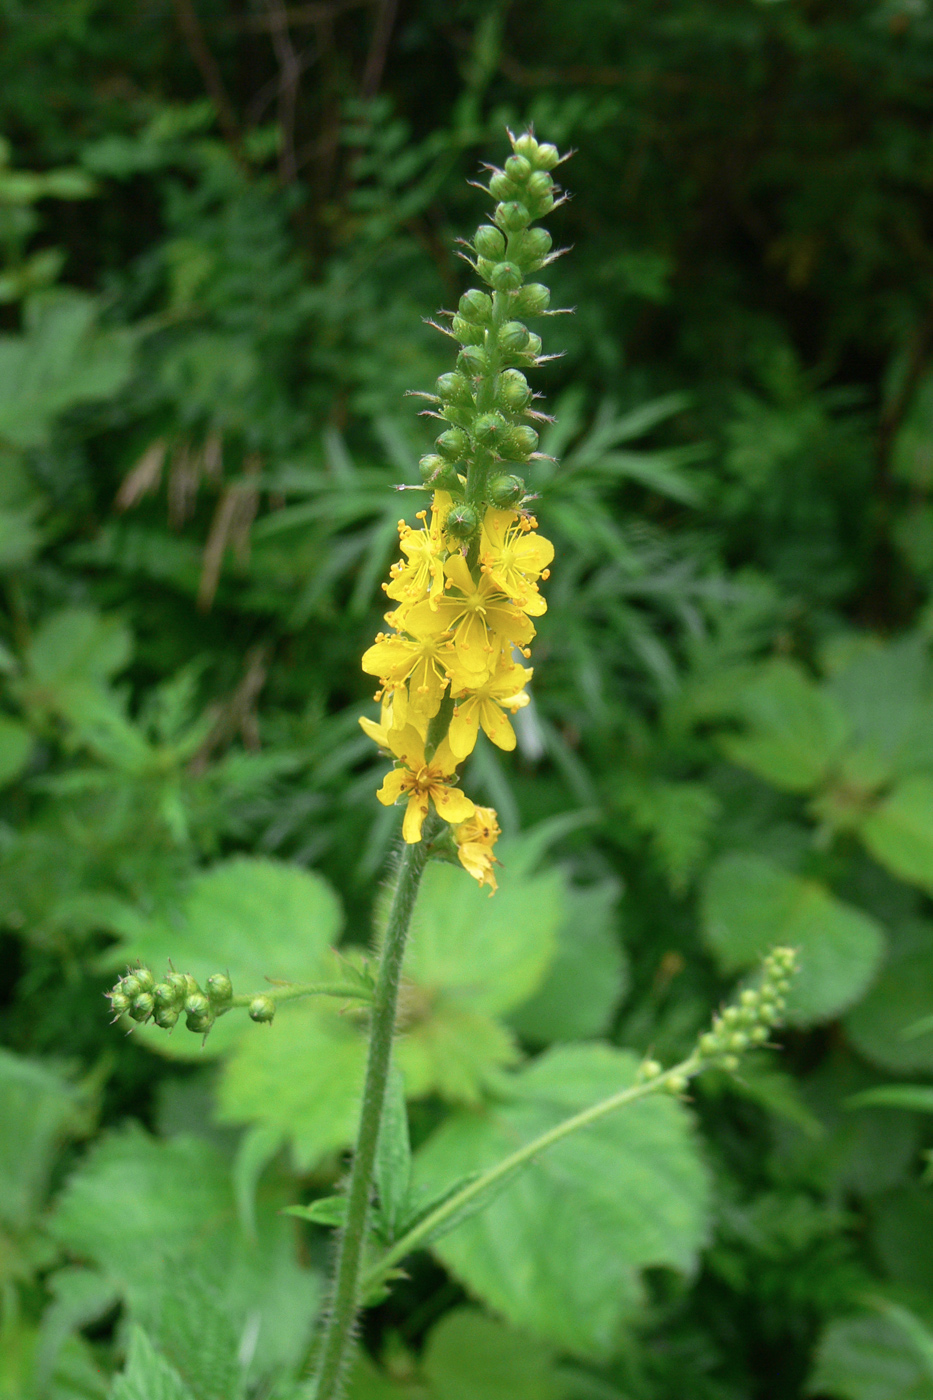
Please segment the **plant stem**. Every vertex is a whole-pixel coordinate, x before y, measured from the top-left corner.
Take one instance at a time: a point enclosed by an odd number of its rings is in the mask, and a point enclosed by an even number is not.
[[[371,994],[359,983],[325,983],[321,983],[274,985],[249,994],[236,994],[226,1006],[218,1009],[218,1015],[231,1009],[248,1007],[257,996],[267,997],[277,1003],[312,995],[319,995],[366,1001],[371,1000]]]
[[[633,1085],[568,1118],[523,1146],[481,1174],[457,1193],[447,1199],[398,1240],[365,1275],[362,1282],[364,1291],[372,1288],[402,1259],[468,1206],[501,1182],[505,1177],[549,1147],[619,1108],[664,1089],[668,1080],[675,1078],[690,1078],[703,1068],[703,1060],[695,1053],[685,1061],[653,1079]]]
[[[362,1263],[370,1206],[373,1172],[391,1057],[401,970],[409,925],[428,853],[426,840],[404,847],[387,924],[371,1014],[369,1047],[359,1127],[347,1196],[347,1218],[338,1249],[329,1315],[320,1355],[314,1393],[315,1400],[335,1400],[339,1393],[353,1343],[355,1321],[360,1306]]]

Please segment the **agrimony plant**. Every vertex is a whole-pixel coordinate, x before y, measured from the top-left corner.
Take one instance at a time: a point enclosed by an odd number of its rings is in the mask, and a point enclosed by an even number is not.
[[[780,1017],[795,961],[793,950],[777,949],[766,959],[760,986],[747,988],[718,1016],[687,1060],[668,1070],[646,1059],[636,1081],[568,1118],[484,1171],[425,1202],[408,1196],[410,1151],[404,1115],[390,1077],[402,962],[422,873],[431,858],[457,863],[495,894],[496,811],[476,804],[460,786],[458,770],[475,746],[480,728],[502,750],[517,743],[508,715],[527,704],[534,620],[547,610],[539,585],[547,578],[554,547],[538,533],[524,474],[539,456],[536,423],[544,419],[524,372],[543,361],[541,341],[522,318],[550,314],[548,287],[533,279],[556,257],[548,231],[534,224],[562,201],[552,174],[562,157],[529,131],[515,138],[504,169],[489,168],[488,192],[495,202],[491,223],[481,225],[463,252],[484,287],[470,288],[438,327],[459,345],[455,369],[439,377],[425,413],[444,423],[433,452],[420,459],[421,477],[431,505],[418,513],[419,526],[399,522],[401,555],[383,589],[392,603],[387,626],[362,658],[363,671],[379,679],[380,722],[361,718],[362,728],[394,762],[376,795],[384,805],[403,804],[402,844],[377,970],[346,963],[345,976],[333,982],[271,986],[267,991],[240,993],[222,971],[210,976],[202,988],[190,975],[170,969],[160,982],[147,967],[131,968],[109,994],[114,1012],[172,1030],[184,1014],[187,1029],[206,1036],[218,1017],[244,1007],[256,1022],[271,1022],[278,1000],[326,994],[368,1006],[369,1044],[358,1132],[345,1195],[294,1213],[341,1226],[326,1324],[316,1358],[313,1400],[332,1400],[343,1391],[360,1308],[382,1296],[397,1266],[410,1252],[437,1239],[483,1205],[494,1190],[548,1147],[632,1102],[658,1092],[682,1094],[693,1076],[710,1065],[735,1070],[742,1051],[765,1042]]]

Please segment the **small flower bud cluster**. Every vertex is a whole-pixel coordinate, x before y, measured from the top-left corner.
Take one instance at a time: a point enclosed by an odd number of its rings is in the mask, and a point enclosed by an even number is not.
[[[218,1015],[229,1009],[233,1002],[233,989],[229,976],[224,973],[214,974],[207,979],[203,990],[193,976],[170,970],[162,981],[156,983],[150,968],[138,966],[130,969],[107,994],[115,1017],[125,1013],[137,1022],[144,1023],[151,1019],[161,1028],[171,1031],[184,1013],[186,1027],[194,1033],[205,1035],[210,1031]],[[248,1011],[255,1021],[271,1021],[275,1007],[270,997],[260,996],[253,999]]]
[[[491,222],[478,228],[466,258],[488,290],[473,287],[461,297],[448,332],[460,345],[455,371],[440,375],[427,413],[444,424],[432,452],[420,460],[421,479],[434,493],[430,511],[419,512],[420,530],[399,521],[401,554],[383,588],[397,606],[385,616],[392,631],[379,634],[362,659],[363,671],[379,679],[382,721],[360,720],[365,732],[397,762],[376,795],[387,806],[404,799],[403,839],[418,842],[431,807],[453,830],[462,865],[481,883],[495,889],[492,848],[499,830],[494,810],[477,807],[458,787],[457,769],[474,749],[480,728],[500,749],[513,750],[517,739],[507,715],[526,706],[532,670],[520,664],[546,606],[538,581],[547,580],[554,547],[536,532],[537,523],[527,510],[523,469],[539,454],[533,394],[523,371],[540,362],[541,340],[519,318],[547,313],[549,288],[531,278],[556,257],[548,232],[531,224],[554,208],[560,196],[550,172],[560,160],[557,150],[527,132],[511,139],[513,151],[502,170],[492,169],[487,191],[496,202]]]
[[[738,1068],[740,1055],[746,1050],[766,1043],[772,1030],[780,1021],[786,1005],[786,996],[797,968],[796,952],[791,948],[779,947],[772,950],[764,960],[761,981],[757,988],[747,988],[740,993],[738,1000],[715,1017],[710,1031],[701,1036],[698,1047],[699,1053],[705,1063],[731,1071]]]

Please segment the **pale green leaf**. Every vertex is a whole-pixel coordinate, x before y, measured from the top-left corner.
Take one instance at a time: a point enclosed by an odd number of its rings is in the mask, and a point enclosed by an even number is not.
[[[108,1400],[195,1400],[175,1370],[155,1348],[142,1328],[134,1326],[131,1332],[128,1358],[124,1371],[114,1379],[109,1395]]]
[[[917,775],[902,780],[885,799],[869,813],[859,828],[861,837],[871,854],[893,874],[933,894],[933,778]]]
[[[25,659],[31,678],[42,687],[51,689],[77,683],[99,686],[128,664],[132,651],[132,637],[124,623],[116,616],[105,616],[86,609],[68,608],[46,615],[33,637]]]
[[[925,1373],[918,1357],[912,1353],[903,1336],[888,1319],[869,1316],[835,1319],[825,1330],[817,1348],[815,1364],[806,1384],[806,1393],[836,1400],[933,1400],[933,1383]]]
[[[330,946],[337,941],[341,920],[339,901],[329,885],[316,873],[269,859],[243,856],[215,865],[193,881],[176,921],[156,920],[144,925],[111,957],[111,966],[119,960],[139,961],[152,968],[157,978],[164,975],[169,959],[178,971],[192,974],[202,987],[211,973],[228,972],[236,993],[263,992],[269,978],[300,982],[314,979]],[[260,1044],[271,1035],[280,1036],[279,1024],[286,1019],[283,1008],[273,1028],[255,1026],[241,1010],[220,1017],[209,1034],[203,1054],[217,1055],[245,1035]],[[202,1059],[201,1038],[187,1031],[182,1019],[171,1036],[153,1026],[142,1028],[142,1036],[150,1047],[175,1058]],[[301,1016],[309,1015],[308,1002],[300,1007]]]
[[[346,1220],[348,1201],[346,1196],[329,1196],[315,1201],[307,1205],[295,1205],[285,1208],[284,1213],[300,1219],[327,1227],[343,1226]]]
[[[821,884],[791,875],[763,857],[752,854],[729,853],[709,870],[702,897],[703,936],[724,971],[730,973],[754,966],[773,945],[793,946],[799,952],[799,967],[788,997],[787,1020],[803,1026],[834,1017],[858,1000],[872,982],[884,950],[884,934],[875,919],[836,898]]]
[[[403,1216],[409,1192],[411,1172],[411,1149],[406,1105],[404,1077],[397,1067],[393,1067],[388,1081],[379,1136],[374,1179],[377,1197],[378,1216],[387,1239],[394,1238]]]
[[[508,1017],[511,1025],[524,1037],[538,1043],[587,1039],[604,1033],[627,986],[627,963],[616,928],[618,887],[612,880],[586,887],[569,886],[564,893],[566,912],[558,934],[557,951],[542,983],[532,997]]]
[[[707,1180],[692,1139],[688,1116],[680,1104],[659,1098],[638,1102],[560,1142],[516,1174],[500,1193],[435,1247],[440,1259],[467,1288],[514,1324],[580,1355],[606,1355],[612,1348],[622,1319],[638,1300],[638,1270],[655,1264],[690,1269],[707,1230]],[[436,1191],[456,1176],[490,1166],[573,1113],[631,1083],[638,1062],[631,1055],[598,1044],[554,1049],[510,1080],[510,1100],[481,1114],[462,1111],[445,1122],[415,1157],[415,1186]]]
[[[787,660],[775,660],[762,667],[760,673],[739,698],[736,709],[747,725],[747,733],[723,737],[721,743],[728,757],[779,788],[799,792],[811,791],[819,785],[845,743],[848,731],[846,716],[832,696],[809,679],[799,666]]]
[[[842,706],[850,723],[854,741],[866,751],[875,753],[890,773],[907,773],[933,761],[933,680],[927,639],[919,635],[911,634],[886,645],[874,637],[856,648],[849,662],[835,670],[825,688]]]
[[[550,1357],[541,1343],[513,1331],[474,1309],[460,1308],[446,1314],[428,1337],[422,1362],[422,1371],[430,1386],[432,1400],[532,1400],[562,1400]]]
[[[412,923],[405,965],[406,976],[429,995],[437,988],[456,988],[459,1001],[472,1009],[491,1015],[500,1014],[522,1003],[539,985],[555,952],[557,931],[563,915],[564,881],[559,872],[510,879],[508,845],[504,843],[501,853],[504,870],[497,893],[491,898],[457,866],[435,863],[427,867]]]
[[[147,1312],[151,1335],[165,1358],[183,1380],[194,1400],[237,1400],[243,1390],[243,1378],[239,1357],[244,1338],[243,1320],[238,1318],[238,1326],[210,1276],[210,1266],[200,1267],[200,1261],[193,1258],[185,1261],[184,1267],[163,1276],[160,1295],[149,1304]]]

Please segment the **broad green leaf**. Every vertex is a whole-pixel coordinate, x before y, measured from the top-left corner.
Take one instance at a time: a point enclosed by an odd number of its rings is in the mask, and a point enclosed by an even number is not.
[[[148,1305],[147,1316],[151,1334],[163,1355],[180,1376],[195,1400],[237,1400],[243,1390],[243,1377],[239,1357],[245,1334],[242,1318],[234,1319],[210,1276],[210,1267],[200,1267],[196,1259],[188,1259],[183,1268],[163,1277],[161,1295]]]
[[[610,1353],[622,1319],[639,1298],[638,1270],[652,1265],[690,1269],[707,1230],[707,1179],[692,1139],[688,1115],[678,1103],[658,1098],[636,1102],[555,1145],[520,1171],[491,1201],[434,1247],[445,1265],[472,1292],[513,1323],[581,1356]],[[632,1082],[637,1063],[632,1055],[600,1045],[555,1048],[510,1080],[510,1099],[481,1113],[463,1111],[446,1121],[415,1156],[415,1189],[438,1190],[455,1176],[486,1168],[567,1117]]]
[[[26,1228],[43,1201],[57,1148],[79,1127],[79,1094],[52,1068],[39,1061],[20,1057],[0,1047],[0,1123],[7,1126],[0,1134],[0,1221],[17,1229]]]
[[[46,616],[34,635],[26,655],[26,663],[31,679],[41,687],[53,690],[63,686],[83,684],[99,687],[128,664],[132,653],[132,637],[124,623],[116,615],[105,616],[86,609],[68,608]]]
[[[35,512],[34,507],[28,506],[21,509],[0,509],[0,569],[18,569],[29,563],[41,544],[42,537],[35,524]]]
[[[879,1261],[888,1277],[916,1292],[917,1297],[933,1296],[933,1250],[929,1247],[933,1234],[933,1192],[917,1181],[911,1181],[875,1199],[872,1203],[872,1217],[870,1234],[873,1254]]]
[[[888,1318],[869,1316],[835,1319],[825,1330],[817,1348],[815,1364],[806,1384],[806,1393],[836,1400],[933,1400],[933,1382],[925,1372],[922,1363],[905,1342],[903,1335]]]
[[[222,1156],[206,1140],[182,1137],[158,1141],[135,1127],[101,1138],[65,1186],[48,1223],[52,1237],[73,1255],[91,1262],[120,1289],[135,1316],[144,1320],[161,1314],[166,1293],[179,1288],[186,1273],[192,1271],[213,1290],[237,1331],[238,1341],[250,1333],[251,1373],[258,1377],[297,1360],[305,1345],[320,1293],[317,1275],[297,1265],[293,1229],[272,1204],[264,1203],[258,1212],[256,1240],[249,1239],[239,1226],[231,1173]]]
[[[895,950],[872,989],[861,1003],[850,1012],[846,1020],[846,1030],[857,1050],[869,1060],[894,1073],[933,1073],[933,1027],[923,1035],[906,1034],[933,1004],[933,926],[921,924],[916,927],[920,939]]]
[[[912,634],[886,645],[873,638],[867,645],[859,646],[847,664],[836,670],[825,687],[843,708],[851,726],[853,741],[867,752],[873,752],[890,774],[907,773],[933,762],[933,676],[927,639],[917,634]]]
[[[109,1395],[107,1400],[196,1400],[172,1366],[153,1346],[145,1332],[138,1325],[131,1329],[128,1358],[124,1371],[114,1379]]]
[[[736,709],[748,726],[747,733],[722,737],[721,745],[729,758],[781,789],[798,792],[811,791],[819,785],[845,743],[849,726],[844,713],[831,695],[811,681],[799,666],[787,660],[775,660],[762,667],[759,675],[739,698]]]
[[[321,972],[327,950],[337,939],[342,916],[337,896],[320,876],[298,867],[260,857],[237,857],[214,866],[194,879],[176,920],[153,920],[139,929],[109,960],[115,966],[119,960],[140,961],[162,977],[170,959],[177,970],[192,974],[202,986],[211,973],[229,972],[236,993],[262,992],[269,978],[305,982]],[[174,1058],[201,1059],[203,1054],[216,1055],[246,1035],[260,1045],[272,1028],[254,1025],[241,1010],[218,1018],[201,1052],[201,1037],[187,1032],[182,1019],[171,1036],[153,1026],[141,1028],[141,1035],[149,1047]],[[280,1021],[286,1021],[283,1008],[271,1033],[280,1036]],[[309,1016],[309,1002],[299,1007],[301,1016]]]
[[[550,1357],[541,1343],[513,1331],[474,1309],[460,1308],[446,1314],[429,1335],[422,1362],[423,1375],[429,1384],[433,1400],[534,1400],[562,1400]]]
[[[119,1291],[111,1279],[93,1269],[66,1267],[55,1272],[46,1282],[54,1298],[43,1314],[36,1354],[36,1373],[40,1383],[47,1383],[54,1372],[64,1346],[82,1328],[99,1320],[119,1302]]]
[[[543,981],[531,998],[509,1016],[509,1023],[525,1038],[538,1043],[587,1039],[604,1033],[627,986],[627,964],[616,929],[618,888],[614,882],[608,881],[583,888],[570,886],[565,891],[566,912],[558,934],[557,951]]]
[[[805,1025],[833,1018],[857,1000],[869,986],[884,952],[884,938],[881,928],[870,916],[837,899],[819,883],[793,876],[759,855],[732,853],[721,858],[709,871],[704,887],[702,905],[703,935],[725,973],[731,973],[755,965],[773,945],[790,945],[799,951],[799,967],[788,998],[787,1019],[794,1024]]]
[[[282,1005],[272,1026],[247,1026],[247,1032],[238,1039],[219,1086],[219,1117],[222,1122],[259,1124],[280,1130],[290,1140],[297,1169],[303,1171],[330,1153],[344,1149],[353,1139],[357,1125],[365,1064],[366,1044],[361,1030],[331,1008],[318,1009],[309,1002]]]
[[[406,976],[429,996],[435,990],[456,988],[460,1003],[488,1015],[499,1015],[522,1003],[539,985],[556,949],[556,935],[562,919],[565,883],[559,872],[508,879],[509,846],[504,843],[501,855],[505,872],[493,899],[473,881],[465,879],[461,868],[434,862],[425,873],[412,922],[405,968]]]
[[[919,775],[903,779],[884,800],[869,813],[859,828],[861,837],[871,854],[885,867],[900,878],[917,885],[929,893],[933,893],[933,778]]]

